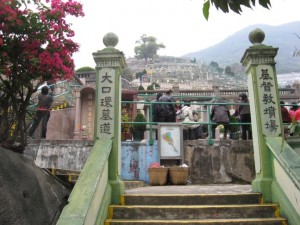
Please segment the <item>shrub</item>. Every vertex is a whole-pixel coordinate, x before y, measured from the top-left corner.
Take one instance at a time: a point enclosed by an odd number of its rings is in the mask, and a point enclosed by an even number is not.
[[[138,90],[145,90],[143,86],[141,84],[138,88]]]
[[[146,130],[146,124],[142,124],[134,123],[133,125],[132,123],[131,129],[132,131],[137,130],[143,132]],[[134,122],[147,122],[143,114],[139,111],[138,112],[135,118],[134,117]]]
[[[121,116],[121,121],[124,122],[130,122],[130,118],[126,109],[122,109]],[[126,123],[122,123],[121,126],[121,132],[129,132],[130,126],[130,124]]]
[[[236,124],[231,124],[233,123],[237,123],[239,122],[237,118],[236,117],[231,115],[230,118],[230,123],[228,127],[228,131],[231,133],[235,133],[239,131],[240,130],[240,126]]]

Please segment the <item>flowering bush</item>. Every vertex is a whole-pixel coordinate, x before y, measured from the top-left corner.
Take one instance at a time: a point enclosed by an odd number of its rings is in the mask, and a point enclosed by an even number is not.
[[[72,55],[79,50],[79,45],[71,39],[76,35],[72,29],[72,24],[67,21],[67,18],[73,17],[84,16],[82,9],[82,5],[76,1],[72,0],[0,0],[0,68],[1,80],[0,91],[1,95],[6,97],[0,99],[0,145],[9,142],[15,143],[15,141],[21,144],[22,148],[25,148],[27,125],[26,121],[27,109],[31,99],[31,95],[37,91],[38,87],[46,81],[51,81],[73,79],[75,66]],[[12,136],[9,135],[12,123],[16,125]],[[7,114],[8,110],[10,112],[8,117]]]
[[[122,109],[121,116],[121,132],[125,132],[125,133],[129,132],[130,124],[126,123],[123,122],[130,122],[130,118],[126,109]]]

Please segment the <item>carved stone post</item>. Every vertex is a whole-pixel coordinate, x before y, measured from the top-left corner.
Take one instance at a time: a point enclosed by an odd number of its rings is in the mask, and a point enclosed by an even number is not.
[[[81,116],[81,101],[80,90],[75,90],[76,103],[75,104],[75,122],[74,131],[74,135],[73,139],[80,139],[80,130],[81,124],[80,120]]]
[[[246,67],[248,89],[251,114],[251,121],[253,137],[253,141],[255,164],[256,177],[252,184],[254,190],[262,193],[266,201],[271,201],[272,197],[271,186],[273,179],[271,168],[270,152],[266,144],[265,136],[266,137],[274,136],[272,137],[282,136],[282,122],[279,101],[278,85],[274,59],[277,54],[278,48],[275,48],[261,44],[265,36],[264,32],[260,29],[256,29],[249,34],[249,39],[253,45],[247,49],[240,62]]]
[[[114,48],[118,42],[118,37],[113,33],[107,33],[103,39],[103,43],[107,47],[92,54],[96,64],[96,100],[95,107],[96,111],[95,120],[95,125],[94,140],[112,139],[112,150],[109,157],[109,175],[109,182],[112,188],[112,203],[117,204],[121,201],[119,197],[124,191],[124,183],[120,180],[121,164],[121,142],[120,138],[121,134],[121,91],[121,71],[124,67],[125,64],[124,53]]]

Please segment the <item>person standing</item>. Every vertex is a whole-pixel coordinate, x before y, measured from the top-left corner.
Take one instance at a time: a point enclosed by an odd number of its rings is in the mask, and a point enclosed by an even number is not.
[[[32,124],[30,128],[29,129],[28,134],[29,138],[32,138],[34,133],[40,122],[42,119],[42,130],[41,137],[42,139],[46,138],[47,129],[47,125],[49,118],[51,107],[51,106],[53,102],[53,96],[49,94],[49,90],[48,86],[44,86],[43,88],[42,86],[41,92],[38,97],[38,104],[35,116]]]
[[[289,124],[291,122],[290,115],[287,108],[284,106],[285,102],[284,101],[280,101],[281,112],[282,120],[284,130],[284,134],[286,138],[289,134],[289,130],[288,125],[285,124]]]
[[[222,124],[224,127],[224,135],[223,139],[226,140],[227,137],[228,127],[230,120],[230,113],[228,107],[225,105],[221,104],[219,105],[213,105],[211,112],[211,120],[217,124],[212,125],[212,138],[215,139],[215,129],[218,125]],[[218,103],[225,103],[225,101],[220,99],[215,101]]]
[[[159,119],[161,117],[160,112],[160,106],[157,104],[152,104],[152,108],[153,122],[160,122]],[[158,102],[160,97],[162,96],[162,93],[157,93],[155,101],[154,99],[153,102]]]
[[[281,110],[282,120],[283,123],[290,123],[291,121],[290,115],[287,108],[284,106],[285,102],[284,101],[280,101]]]
[[[160,109],[161,113],[159,121],[162,122],[176,122],[176,112],[174,104],[175,103],[174,99],[171,96],[172,90],[168,90],[159,98],[159,102],[163,102],[163,104],[159,104]],[[170,102],[170,104],[166,103],[169,102]],[[172,103],[173,101],[174,103]]]
[[[182,113],[182,108],[179,100],[177,100],[175,105],[176,115],[176,122],[179,123],[177,122],[182,122],[183,118],[184,120],[184,115]]]
[[[296,112],[299,108],[299,107],[296,102],[293,102],[291,103],[292,105],[289,111],[289,112],[291,123],[294,118],[295,118]]]
[[[243,123],[251,123],[251,116],[249,102],[247,95],[245,93],[241,93],[240,95],[239,93],[240,102],[243,103],[248,104],[246,105],[239,105],[238,112],[238,114],[240,118],[240,122]],[[252,134],[251,125],[249,124],[245,125],[241,125],[242,131],[242,140],[252,140]],[[248,132],[248,136],[247,134]]]

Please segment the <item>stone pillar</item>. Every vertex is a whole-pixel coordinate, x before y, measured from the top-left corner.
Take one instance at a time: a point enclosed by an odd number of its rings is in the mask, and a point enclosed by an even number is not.
[[[214,96],[220,97],[220,91],[219,86],[213,86]]]
[[[271,168],[270,152],[266,144],[265,137],[274,136],[272,137],[283,136],[282,121],[280,108],[277,78],[274,59],[277,54],[278,48],[274,48],[271,46],[267,46],[261,43],[264,39],[265,35],[263,31],[259,29],[256,29],[249,34],[249,40],[253,45],[246,50],[240,62],[245,66],[247,75],[247,81],[251,115],[251,121],[253,137],[253,141],[255,164],[256,177],[252,184],[253,190],[262,193],[267,202],[272,200],[271,186],[273,179]]]
[[[180,94],[179,91],[179,83],[178,82],[174,82],[172,86],[173,95],[179,95]]]
[[[74,135],[73,139],[80,139],[80,132],[81,124],[80,120],[81,116],[81,101],[80,90],[75,90],[76,103],[75,104],[75,122],[74,131]]]
[[[94,126],[95,126],[94,141],[108,139],[112,139],[112,150],[109,157],[109,164],[108,175],[109,182],[112,188],[112,203],[117,204],[120,202],[120,195],[124,193],[124,182],[120,180],[121,166],[121,91],[121,71],[124,67],[125,64],[124,53],[114,48],[118,42],[118,37],[113,33],[107,33],[103,39],[103,43],[107,47],[92,54],[96,64],[96,92],[95,113],[96,111]]]

